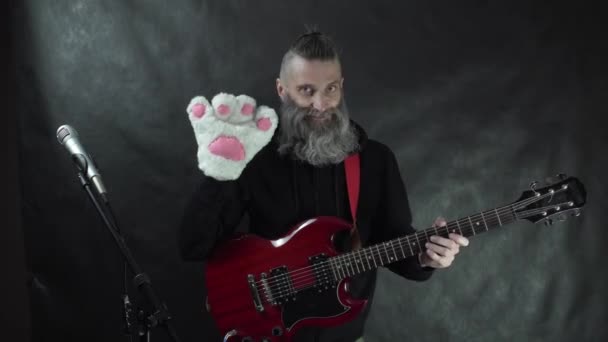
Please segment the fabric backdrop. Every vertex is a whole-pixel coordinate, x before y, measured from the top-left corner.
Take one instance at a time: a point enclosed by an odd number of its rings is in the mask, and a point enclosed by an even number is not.
[[[121,332],[123,265],[118,250],[79,183],[72,162],[54,135],[61,124],[71,124],[100,167],[117,220],[138,263],[150,276],[154,287],[171,312],[174,324],[183,341],[220,341],[211,319],[204,311],[203,263],[182,263],[177,250],[176,231],[184,205],[197,183],[196,142],[185,109],[191,97],[226,92],[252,95],[258,102],[278,109],[275,81],[282,56],[290,42],[311,25],[333,36],[342,53],[346,99],[353,116],[371,136],[394,149],[410,198],[416,228],[427,228],[438,215],[454,219],[513,202],[532,182],[560,172],[580,178],[588,189],[588,203],[582,216],[548,227],[524,221],[471,239],[451,267],[437,272],[429,282],[413,283],[382,269],[376,298],[366,329],[366,341],[599,341],[607,338],[608,277],[603,266],[608,235],[601,217],[608,204],[605,180],[607,136],[603,121],[607,74],[600,11],[586,3],[525,1],[159,1],[31,1],[20,1],[11,13],[17,96],[19,170],[33,335],[34,341],[126,341]],[[169,341],[162,330],[153,330],[153,341]]]

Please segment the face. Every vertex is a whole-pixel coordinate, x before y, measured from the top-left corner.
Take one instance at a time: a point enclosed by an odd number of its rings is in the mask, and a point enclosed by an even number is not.
[[[280,112],[279,149],[280,154],[291,154],[294,158],[308,163],[317,166],[339,163],[351,152],[358,148],[358,136],[354,128],[350,123],[348,111],[344,102],[342,88],[343,80],[341,76],[340,66],[337,61],[308,61],[296,56],[291,61],[283,75],[283,81],[277,79],[277,90],[282,100],[282,104]]]
[[[340,63],[336,60],[329,61],[311,60],[307,60],[299,56],[294,56],[290,61],[285,73],[283,80],[277,78],[277,91],[284,103],[289,97],[299,107],[307,109],[312,109],[310,112],[310,119],[313,123],[322,124],[329,119],[328,115],[323,115],[327,112],[338,107],[342,99],[343,87],[343,80]]]

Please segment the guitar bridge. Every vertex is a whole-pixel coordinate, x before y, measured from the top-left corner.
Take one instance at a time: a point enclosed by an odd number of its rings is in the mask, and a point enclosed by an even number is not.
[[[253,275],[252,274],[248,274],[247,278],[249,287],[253,300],[254,305],[257,311],[259,312],[263,312],[264,308],[255,283],[255,279]]]

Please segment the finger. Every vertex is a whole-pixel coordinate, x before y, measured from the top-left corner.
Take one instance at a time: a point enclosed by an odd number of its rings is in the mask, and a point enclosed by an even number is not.
[[[441,267],[447,267],[451,265],[455,259],[454,256],[448,256],[450,257],[445,257],[440,260],[439,259],[439,263],[443,266]]]
[[[432,260],[437,261],[441,260],[441,256],[429,249],[428,248],[425,252]]]
[[[438,254],[441,256],[450,256],[458,253],[458,250],[448,248],[440,246],[436,244],[430,243],[426,243],[425,245],[427,249],[429,249]]]
[[[454,257],[443,257],[432,251],[427,249],[426,253],[436,264],[437,266],[442,268],[447,267],[451,264],[454,259]]]
[[[430,237],[430,241],[434,243],[447,248],[454,249],[458,247],[459,246],[456,242],[451,239],[446,238],[439,236],[434,235]]]
[[[446,219],[440,216],[436,218],[433,224],[433,226],[438,227],[442,227],[447,225]]]
[[[465,237],[458,234],[450,233],[449,235],[450,239],[454,241],[460,245],[461,246],[468,246],[469,242],[469,240]]]

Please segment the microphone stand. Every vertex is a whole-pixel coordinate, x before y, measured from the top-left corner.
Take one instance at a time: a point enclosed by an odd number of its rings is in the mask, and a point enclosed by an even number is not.
[[[170,321],[171,317],[165,304],[160,301],[153,290],[149,276],[144,273],[133,257],[118,229],[106,196],[101,193],[101,196],[108,209],[111,214],[106,213],[101,206],[98,200],[91,190],[90,184],[88,179],[85,175],[87,165],[80,160],[76,163],[78,170],[78,177],[89,197],[94,204],[101,218],[112,235],[124,257],[125,261],[130,267],[131,271],[135,274],[133,281],[136,288],[142,293],[152,306],[152,313],[147,313],[140,309],[134,314],[133,309],[127,294],[123,294],[123,301],[125,312],[126,328],[132,337],[136,331],[141,341],[150,342],[150,330],[155,327],[159,326],[163,326],[173,341],[178,342],[180,341]]]

